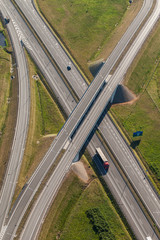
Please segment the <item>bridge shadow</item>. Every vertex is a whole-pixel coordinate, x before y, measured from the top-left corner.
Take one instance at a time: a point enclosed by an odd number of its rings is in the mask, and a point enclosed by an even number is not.
[[[80,152],[80,156],[82,156],[85,150],[92,138],[100,124],[104,118],[106,114],[109,110],[111,106],[111,104],[109,103],[98,119],[94,127],[86,140]]]

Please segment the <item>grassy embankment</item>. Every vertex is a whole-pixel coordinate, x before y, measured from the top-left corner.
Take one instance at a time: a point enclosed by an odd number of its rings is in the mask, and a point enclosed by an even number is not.
[[[49,0],[44,1],[42,0],[36,0],[37,3],[42,13],[45,17],[49,23],[58,34],[58,35],[73,56],[89,78],[93,79],[87,65],[88,61],[93,60],[98,57],[101,52],[105,49],[107,55],[111,49],[116,42],[116,41],[124,31],[131,20],[141,2],[135,3],[133,7],[129,10],[130,16],[128,14],[128,21],[124,21],[123,28],[121,27],[116,36],[114,31],[113,31],[123,17],[128,5],[128,1],[124,0],[113,1],[109,0],[104,1],[102,0],[89,1],[83,0],[84,1],[76,0],[72,1],[58,0],[53,1]],[[106,48],[106,44],[110,39],[110,43],[111,43],[108,49]],[[111,39],[111,35],[114,35],[115,39],[114,38]],[[106,57],[102,53],[101,58]]]
[[[30,119],[28,136],[25,150],[24,157],[18,181],[14,198],[15,200],[26,181],[31,175],[38,164],[46,152],[54,138],[59,131],[63,125],[64,121],[63,117],[54,101],[49,94],[40,79],[36,80],[31,76],[37,75],[38,71],[36,67],[33,63],[29,56],[27,55],[29,69],[30,83],[31,98],[30,111]]]
[[[109,224],[109,229],[108,229],[115,238],[116,239],[131,239],[131,238],[126,230],[124,225],[115,210],[110,200],[107,196],[98,180],[94,175],[90,168],[90,181],[88,184],[84,183],[80,180],[71,172],[69,176],[65,180],[46,218],[40,233],[39,240],[61,239],[65,240],[86,240],[96,240],[100,239],[98,232],[93,229],[93,225],[90,221],[86,214],[86,211],[92,209],[96,208],[100,211],[100,215],[105,219],[105,223]],[[98,226],[100,227],[100,222],[98,219]]]
[[[16,98],[17,100],[16,94],[17,96],[16,87],[16,79],[14,79],[15,85],[15,86],[11,86],[13,85],[10,79],[11,74],[10,73],[10,69],[12,61],[10,51],[11,51],[11,47],[7,33],[7,30],[3,28],[1,21],[0,24],[0,30],[4,35],[6,39],[6,47],[1,47],[0,45],[0,188],[1,186],[8,160],[14,132],[14,129],[16,117]]]
[[[160,150],[159,146],[160,140],[160,76],[160,40],[160,23],[154,33],[153,37],[149,39],[147,46],[143,54],[137,64],[130,78],[126,79],[126,83],[129,88],[139,97],[138,100],[131,105],[124,105],[114,106],[112,109],[113,112],[127,132],[130,138],[130,139],[143,156],[143,161],[150,170],[149,175],[151,175],[160,190],[160,160],[159,162]],[[143,130],[143,136],[138,138],[138,137],[133,139],[132,134],[138,130]],[[140,142],[137,141],[140,140]]]

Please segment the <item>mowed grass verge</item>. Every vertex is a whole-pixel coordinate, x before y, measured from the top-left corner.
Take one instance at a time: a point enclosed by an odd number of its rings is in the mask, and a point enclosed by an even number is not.
[[[4,50],[1,46],[0,48],[0,133],[2,136],[5,126],[5,122],[8,109],[8,107],[10,100],[9,98],[10,94],[10,87],[11,83],[10,76],[11,56],[11,55],[4,51]]]
[[[87,62],[97,57],[97,51],[99,54],[109,39],[111,34],[117,25],[121,20],[126,10],[128,5],[128,1],[124,0],[119,0],[115,1],[109,0],[96,0],[92,1],[80,0],[74,0],[70,1],[62,0],[54,0],[56,1],[48,0],[44,1],[42,0],[36,0],[41,11],[47,20],[60,37],[84,71],[88,75],[92,78],[87,66]]]
[[[9,157],[11,145],[12,145],[12,142],[16,120],[16,99],[15,95],[17,92],[15,91],[16,81],[15,78],[12,84],[10,76],[11,78],[10,70],[12,59],[11,54],[6,51],[6,47],[4,48],[0,46],[0,188],[2,184],[2,183]],[[0,23],[0,31],[8,38],[6,29],[4,29],[1,22]],[[8,44],[7,48],[11,49],[10,42],[8,42]]]
[[[116,212],[110,200],[107,196],[97,178],[91,177],[90,182],[87,184],[83,182],[76,176],[71,172],[67,177],[64,182],[54,202],[51,207],[43,225],[40,233],[39,240],[49,240],[53,239],[70,240],[98,240],[99,238],[98,234],[94,231],[93,226],[90,221],[86,214],[87,210],[95,208],[98,208],[101,214],[109,226],[110,230],[112,234],[117,240],[126,239],[131,239],[131,238],[117,213]]]
[[[22,164],[18,181],[15,193],[14,200],[16,199],[23,186],[27,180],[32,174],[35,169],[42,159],[56,135],[64,124],[64,119],[59,109],[54,101],[51,97],[40,79],[36,80],[33,77],[34,75],[37,76],[38,70],[29,56],[27,55],[29,69],[30,83],[31,98],[30,109],[30,119],[28,135],[26,144],[26,148],[24,154],[24,158]]]
[[[3,131],[5,127],[5,121],[8,107],[10,92],[11,81],[10,79],[11,73],[10,75],[11,58],[11,54],[7,53],[4,49],[4,48],[0,46],[0,137],[3,133]],[[0,32],[4,32],[4,29],[1,22],[0,23]]]
[[[151,170],[150,174],[156,183],[160,190],[160,160],[159,162],[160,150],[159,146],[160,144],[160,40],[160,24],[159,24],[152,38],[151,37],[148,45],[130,77],[127,81],[127,85],[132,91],[136,93],[139,97],[137,101],[131,105],[124,105],[114,106],[112,110],[125,129],[128,133],[131,141],[136,141],[141,140],[137,147],[144,159],[144,161],[149,169]],[[138,137],[133,139],[132,133],[139,130],[143,130],[143,136],[139,138]]]

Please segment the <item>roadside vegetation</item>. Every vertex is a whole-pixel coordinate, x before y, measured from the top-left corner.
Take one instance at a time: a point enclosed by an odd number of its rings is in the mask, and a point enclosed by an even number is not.
[[[14,199],[15,200],[20,192],[23,186],[29,177],[30,177],[37,166],[49,148],[49,147],[56,135],[64,124],[64,119],[59,109],[41,81],[43,77],[37,73],[39,73],[37,68],[34,64],[30,57],[26,54],[28,61],[30,81],[31,100],[30,107],[30,117],[29,130],[26,144],[26,148],[24,154],[24,158],[22,164],[18,181],[16,188]]]
[[[8,106],[10,101],[9,96],[10,98],[10,87],[11,83],[10,78],[10,71],[11,59],[11,55],[5,52],[3,48],[1,46],[0,49],[0,87],[0,110],[0,134],[1,136],[4,132],[5,126],[5,122],[7,115],[8,110]]]
[[[10,83],[11,85],[10,76],[11,56],[11,55],[7,53],[4,49],[4,47],[0,46],[0,87],[1,85],[0,90],[0,136],[2,135],[5,127],[5,122],[8,109],[9,98],[10,94]],[[0,32],[4,33],[4,29],[1,22],[0,23]]]
[[[16,84],[17,85],[16,79],[14,79],[14,84],[11,80],[11,75],[10,70],[13,59],[13,56],[11,56],[11,47],[7,33],[7,31],[3,26],[1,22],[0,23],[0,30],[4,35],[6,40],[7,46],[5,47],[0,46],[0,188],[1,186],[7,164],[9,158],[10,150],[12,143],[14,132],[14,127],[16,122],[17,90]],[[13,74],[15,74],[14,68],[13,70]],[[8,49],[10,50],[8,53]]]
[[[62,240],[82,240],[115,239],[113,238],[104,238],[107,236],[114,237],[118,240],[124,239],[131,239],[131,238],[126,229],[119,216],[116,212],[110,200],[107,195],[104,191],[99,181],[89,166],[85,161],[85,165],[90,178],[88,182],[86,183],[83,182],[72,172],[67,176],[46,218],[41,230],[40,235],[38,239],[41,240],[61,239]],[[88,214],[88,211],[93,213],[96,207],[96,212],[94,215],[97,221],[93,223]],[[103,224],[107,226],[108,232],[101,233],[93,226],[96,225],[103,231]]]
[[[133,147],[136,148],[142,157],[144,163],[147,167],[149,171],[149,176],[151,175],[160,190],[160,163],[159,159],[160,153],[159,143],[160,135],[160,40],[160,23],[154,32],[154,36],[149,40],[146,48],[129,79],[127,77],[126,82],[127,86],[138,96],[138,100],[130,105],[118,105],[113,107],[112,110],[117,119],[121,122],[120,123],[128,134]],[[143,131],[143,137],[132,138],[133,132],[139,130]]]

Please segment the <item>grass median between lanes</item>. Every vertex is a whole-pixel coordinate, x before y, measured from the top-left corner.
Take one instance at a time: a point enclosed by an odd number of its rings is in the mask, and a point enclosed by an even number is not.
[[[27,140],[26,147],[18,181],[13,201],[16,199],[26,181],[32,174],[35,169],[38,165],[49,148],[49,147],[56,135],[64,124],[64,119],[59,109],[56,104],[47,91],[42,82],[38,73],[39,71],[29,56],[27,55],[29,69],[30,83],[31,100],[30,109],[30,119],[28,135]]]
[[[7,159],[4,160],[4,157],[3,152],[4,154],[3,147],[4,149],[3,142],[4,138],[6,129],[6,123],[10,101],[10,91],[11,85],[10,76],[10,72],[11,58],[10,54],[6,53],[2,47],[0,47],[0,157],[0,181],[1,184],[4,175],[5,161],[7,161]]]
[[[132,104],[128,105],[118,105],[113,107],[112,110],[120,122],[127,132],[132,143],[132,146],[138,150],[142,156],[143,161],[147,167],[149,171],[149,175],[153,178],[160,191],[160,163],[159,159],[160,153],[159,143],[160,135],[160,40],[160,25],[159,23],[156,29],[155,29],[153,37],[148,40],[148,44],[143,54],[137,64],[130,78],[126,79],[126,83],[129,88],[139,96],[137,101]],[[132,136],[134,132],[139,130],[143,131],[143,136],[134,138]]]
[[[3,48],[1,46],[0,49],[0,134],[1,136],[4,132],[6,116],[8,111],[8,108],[10,100],[10,88],[11,84],[10,77],[10,71],[11,59],[11,55],[5,52]]]

